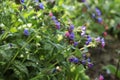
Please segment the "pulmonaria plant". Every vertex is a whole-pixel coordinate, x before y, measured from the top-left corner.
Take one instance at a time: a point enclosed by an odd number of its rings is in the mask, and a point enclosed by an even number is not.
[[[79,43],[75,41],[75,35],[73,31],[74,31],[74,25],[72,24],[70,24],[70,27],[69,25],[68,30],[65,34],[65,36],[68,40],[71,45],[72,43],[75,48]]]

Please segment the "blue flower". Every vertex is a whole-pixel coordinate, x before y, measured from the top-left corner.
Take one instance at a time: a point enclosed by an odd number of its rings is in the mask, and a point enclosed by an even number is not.
[[[87,41],[90,42],[92,41],[92,39],[88,34],[87,39]]]
[[[88,41],[86,41],[86,45],[89,45],[90,42]]]
[[[43,3],[40,3],[39,6],[40,9],[44,9],[44,7]]]
[[[74,25],[71,24],[69,28],[69,30],[71,33],[74,29]]]
[[[98,23],[101,23],[102,22],[102,18],[100,17],[97,18]]]
[[[105,45],[105,41],[103,37],[101,40],[101,44],[103,48]]]
[[[54,16],[53,15],[51,19],[53,20],[56,20],[56,17]]]
[[[85,2],[87,0],[81,0],[81,2]]]
[[[87,63],[85,62],[87,61],[83,60],[80,62],[84,65]]]
[[[86,60],[89,62],[91,62],[91,59],[89,58]]]
[[[101,40],[101,39],[102,38],[98,37],[94,39],[98,42],[102,41]]]
[[[79,61],[79,59],[75,57],[72,57],[68,60],[73,63],[78,63]]]
[[[83,25],[81,28],[82,31],[85,31],[86,29],[85,25],[84,27]]]
[[[87,64],[88,68],[92,68],[93,67],[93,63],[88,62],[88,66]]]
[[[86,32],[84,31],[82,31],[81,36],[85,36]]]
[[[57,21],[55,24],[57,29],[60,29],[60,22]]]
[[[75,37],[73,32],[71,32],[69,38],[72,40],[74,40],[74,36]]]
[[[73,63],[78,63],[79,61],[79,59],[75,57],[71,57],[70,59],[69,57],[69,61]]]
[[[74,46],[75,48],[78,44],[78,42],[74,42]]]
[[[79,59],[78,58],[74,58],[73,62],[76,63],[80,62],[79,61]]]
[[[101,11],[97,8],[95,9],[98,16],[101,16]]]
[[[20,0],[21,3],[24,3],[24,0]]]
[[[28,29],[24,29],[24,34],[25,36],[29,36],[29,32]]]
[[[92,40],[92,39],[88,34],[87,38],[86,45],[90,45],[89,44]]]
[[[81,32],[81,36],[85,36],[86,32],[86,28],[87,27],[83,26],[81,28],[82,34]]]

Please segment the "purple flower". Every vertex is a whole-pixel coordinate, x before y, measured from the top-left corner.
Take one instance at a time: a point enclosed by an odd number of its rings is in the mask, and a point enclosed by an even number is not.
[[[70,60],[68,61],[73,62],[74,61],[74,57],[72,57],[68,59]]]
[[[71,35],[68,37],[72,40],[74,40],[74,33],[73,32],[69,34]]]
[[[71,24],[69,28],[69,30],[71,33],[74,29],[74,25]]]
[[[78,44],[78,42],[74,42],[74,46],[75,48]]]
[[[72,57],[68,60],[73,63],[78,63],[79,61],[79,59],[75,57]]]
[[[84,31],[82,31],[81,36],[85,36],[86,32]]]
[[[105,45],[105,41],[103,37],[101,40],[101,44],[103,48]]]
[[[90,42],[92,41],[92,39],[88,34],[87,39],[87,41]]]
[[[98,23],[101,23],[102,22],[102,18],[100,17],[97,18]]]
[[[24,0],[20,0],[21,3],[24,3]]]
[[[79,59],[78,58],[74,58],[73,62],[76,63],[80,62],[79,61]]]
[[[86,45],[89,45],[90,42],[88,41],[86,41]]]
[[[56,17],[54,16],[53,15],[51,19],[53,20],[56,20]]]
[[[81,0],[81,2],[85,2],[87,0]]]
[[[40,3],[39,6],[40,9],[44,9],[44,7],[43,3]]]
[[[82,31],[81,36],[85,36],[86,32],[86,30],[85,32],[86,28],[87,27],[83,26],[81,28]]]
[[[101,16],[101,11],[97,8],[95,9],[98,16]]]
[[[87,30],[86,29],[86,26],[82,26],[81,29],[83,31]]]
[[[29,32],[28,29],[24,29],[24,34],[25,36],[29,36]]]
[[[91,62],[91,59],[89,58],[86,60],[89,62]]]
[[[95,38],[96,43],[97,42],[100,42],[102,40],[100,39],[102,38],[99,37]]]
[[[92,39],[88,34],[87,38],[86,45],[90,45],[89,44],[92,40]]]
[[[88,63],[88,68],[92,68],[93,66],[93,64],[89,62]]]
[[[84,65],[87,63],[85,62],[87,61],[83,60],[80,62]]]
[[[57,29],[60,29],[60,22],[57,21],[55,24]]]

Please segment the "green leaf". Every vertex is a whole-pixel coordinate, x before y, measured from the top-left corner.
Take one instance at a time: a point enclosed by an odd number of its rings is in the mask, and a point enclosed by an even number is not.
[[[28,71],[25,65],[23,64],[19,61],[14,61],[13,66],[14,71],[15,71],[18,76],[23,75],[22,77],[25,78],[26,77],[27,79],[28,75]]]
[[[13,33],[17,32],[17,31],[16,27],[13,27],[9,30]]]

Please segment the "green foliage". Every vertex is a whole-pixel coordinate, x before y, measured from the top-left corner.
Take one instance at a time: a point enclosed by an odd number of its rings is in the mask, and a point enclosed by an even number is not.
[[[87,2],[91,5],[92,5],[94,1],[94,5],[89,9],[85,11],[83,11],[84,7],[86,10],[86,4],[82,3],[77,0],[41,0],[41,1],[44,5],[44,9],[40,9],[39,6],[39,2],[35,2],[34,0],[27,0],[23,3],[20,2],[20,0],[3,0],[5,1],[0,1],[0,80],[90,80],[88,76],[85,74],[85,70],[84,66],[80,63],[78,64],[74,64],[69,62],[69,57],[73,56],[73,55],[80,59],[82,59],[82,54],[88,52],[88,48],[91,47],[95,47],[98,45],[95,41],[95,37],[102,33],[104,30],[103,25],[98,24],[97,22],[92,19],[90,15],[93,11],[94,7],[98,5],[100,7],[104,1],[102,0],[101,1],[99,5],[93,0]],[[74,30],[75,38],[74,42],[78,40],[79,44],[76,48],[72,42],[71,42],[66,38],[65,34],[68,30],[70,24],[74,24],[75,25],[75,29]],[[117,20],[116,15],[120,14],[115,11],[111,10],[113,6],[115,8],[112,4],[113,1],[110,1],[105,10],[101,9],[105,15],[103,15],[103,19],[107,20],[104,22],[108,23],[109,20],[104,19],[108,17],[113,13],[117,14],[112,16]],[[86,40],[87,39],[81,36],[80,37],[81,30],[81,26],[86,26],[87,30],[86,31],[87,34],[91,35],[92,39],[92,41],[89,45],[85,45]],[[56,16],[57,19],[60,24],[61,28],[60,29],[56,29],[56,25],[49,15],[51,11],[55,17]],[[29,34],[27,37],[25,34],[25,29],[27,29]],[[119,0],[115,0],[114,2],[116,5]],[[110,22],[109,24],[111,25],[116,24]],[[111,13],[106,16],[107,13]],[[111,69],[115,70],[112,67]],[[56,70],[55,72],[53,71]]]
[[[120,77],[120,70],[118,68],[117,76],[116,73],[117,69],[116,66],[112,65],[106,65],[108,66],[104,66],[103,69],[109,70],[111,74],[112,74],[116,75],[119,79]]]

